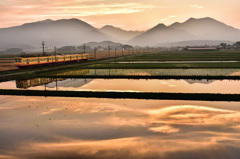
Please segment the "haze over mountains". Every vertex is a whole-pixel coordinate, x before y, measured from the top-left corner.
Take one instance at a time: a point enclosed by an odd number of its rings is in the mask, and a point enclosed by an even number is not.
[[[136,45],[152,45],[156,46],[160,44],[167,43],[174,43],[184,41],[190,41],[194,40],[203,41],[239,41],[240,39],[240,30],[227,25],[216,20],[211,18],[204,18],[198,19],[190,18],[190,19],[183,23],[175,23],[169,26],[165,26],[164,24],[160,24],[140,35],[131,40],[130,43]]]
[[[0,44],[2,43],[16,45],[22,44],[25,45],[30,45],[38,48],[43,40],[47,45],[52,47],[55,46],[76,45],[80,45],[87,42],[92,41],[102,41],[107,39],[110,40],[114,40],[87,23],[77,19],[62,19],[64,20],[51,21],[53,20],[48,20],[25,24],[24,25],[8,28],[0,29]]]
[[[137,36],[145,32],[141,31],[128,31],[120,29],[110,25],[107,25],[101,28],[100,29],[101,32],[105,33],[105,34],[110,36],[118,40],[120,41],[118,42],[124,42],[128,41]]]
[[[227,25],[211,18],[205,18],[197,19],[192,18],[182,23],[175,23],[169,26],[165,26],[164,24],[160,24],[144,32],[136,31],[126,31],[116,27],[107,25],[99,29],[98,29],[83,21],[76,19],[66,19],[54,21],[52,20],[47,20],[25,24],[20,26],[0,29],[0,47],[19,47],[24,49],[34,47],[40,49],[41,42],[44,40],[48,47],[58,46],[59,47],[69,45],[81,45],[85,43],[92,42],[111,41],[140,46],[168,46],[173,44],[192,45],[196,45],[200,42],[207,44],[217,42],[231,42],[240,41],[240,30]]]

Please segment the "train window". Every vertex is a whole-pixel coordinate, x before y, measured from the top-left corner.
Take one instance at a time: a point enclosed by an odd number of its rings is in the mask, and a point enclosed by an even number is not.
[[[20,58],[18,58],[18,62],[22,62],[22,59]]]

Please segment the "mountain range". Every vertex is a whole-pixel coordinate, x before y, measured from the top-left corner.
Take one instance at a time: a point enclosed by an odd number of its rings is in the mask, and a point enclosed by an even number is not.
[[[45,41],[46,45],[49,47],[57,46],[58,47],[69,45],[81,45],[85,43],[93,42],[110,41],[138,46],[168,46],[173,44],[192,45],[196,45],[200,42],[207,44],[212,43],[223,42],[232,43],[240,40],[240,30],[230,26],[211,18],[210,17],[197,19],[191,18],[182,23],[176,22],[169,26],[160,23],[154,27],[144,32],[138,31],[127,31],[113,26],[107,25],[99,29],[83,21],[76,19],[65,19],[53,21],[49,19],[42,21],[24,24],[20,26],[5,28],[0,29],[0,47],[4,46],[7,47],[22,47],[23,49],[34,48],[40,49],[42,41]]]
[[[100,27],[100,31],[116,39],[117,41],[121,42],[125,43],[124,42],[128,41],[141,34],[145,32],[141,31],[127,31],[120,28],[115,27],[111,25],[107,25],[105,26],[101,28]]]
[[[169,26],[165,26],[164,24],[159,24],[151,29],[140,35],[131,40],[130,41],[131,44],[138,45],[153,45],[157,46],[164,43],[174,43],[184,41],[204,41],[236,41],[240,40],[240,30],[227,25],[214,19],[208,17],[206,18],[197,19],[191,18],[185,22],[181,23],[175,23]]]
[[[22,44],[23,45],[30,45],[37,48],[41,47],[41,41],[45,41],[46,45],[51,47],[55,46],[60,47],[58,46],[74,45],[78,45],[92,41],[102,41],[107,39],[110,40],[114,40],[113,38],[109,37],[98,29],[83,21],[76,19],[66,19],[54,21],[49,19],[47,20],[32,23],[24,24],[20,26],[13,27],[0,29],[0,45],[2,43],[16,45]]]

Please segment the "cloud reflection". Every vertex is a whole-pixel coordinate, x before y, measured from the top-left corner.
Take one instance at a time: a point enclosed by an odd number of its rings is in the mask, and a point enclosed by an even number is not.
[[[13,158],[28,159],[43,158],[48,159],[57,158],[61,159],[70,158],[139,158],[164,158],[162,159],[175,158],[185,159],[192,158],[238,158],[240,150],[240,116],[238,107],[239,103],[221,102],[168,101],[142,100],[108,99],[63,98],[27,97],[0,96],[0,152],[0,158]]]

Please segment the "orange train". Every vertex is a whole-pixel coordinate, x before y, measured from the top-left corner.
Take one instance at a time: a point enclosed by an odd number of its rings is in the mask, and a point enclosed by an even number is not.
[[[71,55],[63,55],[51,56],[33,57],[15,57],[15,65],[20,68],[22,68],[32,66],[48,65],[56,63],[74,62],[81,61],[85,61],[89,59],[89,54],[75,54]]]

